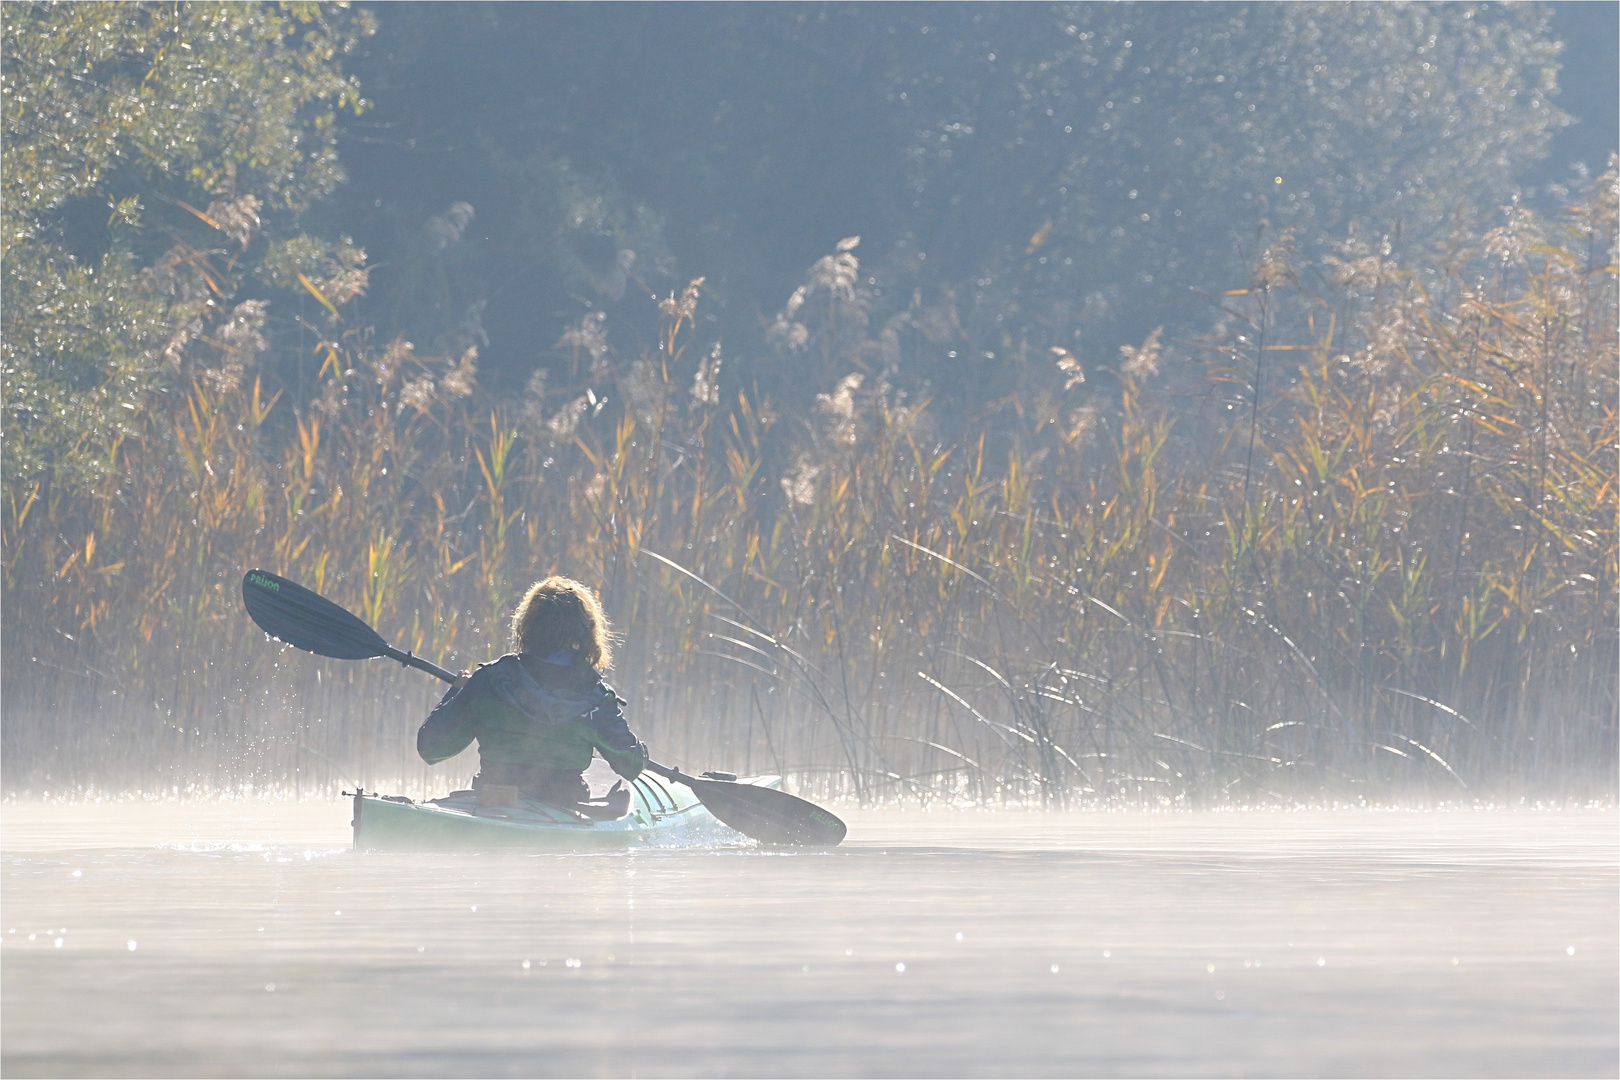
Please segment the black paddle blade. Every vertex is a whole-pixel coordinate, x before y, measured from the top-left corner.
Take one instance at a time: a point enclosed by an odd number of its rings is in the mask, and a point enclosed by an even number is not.
[[[827,848],[837,846],[845,837],[848,828],[838,817],[808,801],[778,790],[733,782],[700,779],[682,775],[681,780],[692,788],[716,819],[759,842],[773,845]]]
[[[243,600],[249,615],[266,633],[300,649],[335,659],[365,659],[384,655],[389,646],[374,630],[345,609],[296,583],[263,570],[253,569],[245,575],[242,584]]]

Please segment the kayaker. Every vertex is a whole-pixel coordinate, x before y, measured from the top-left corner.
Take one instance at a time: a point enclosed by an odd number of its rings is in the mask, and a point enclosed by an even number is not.
[[[599,673],[611,667],[610,627],[594,592],[586,584],[554,575],[531,586],[513,616],[511,646],[515,651],[462,674],[423,724],[417,736],[418,753],[429,765],[444,761],[477,741],[481,766],[472,786],[483,795],[498,786],[556,806],[585,805],[590,791],[582,775],[597,751],[618,775],[632,781],[642,772],[647,750],[627,726],[620,700]],[[628,798],[608,799],[609,807],[621,801],[628,805]]]

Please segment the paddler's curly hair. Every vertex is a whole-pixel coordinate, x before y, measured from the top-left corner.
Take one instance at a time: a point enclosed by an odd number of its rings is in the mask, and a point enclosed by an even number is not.
[[[578,581],[559,576],[551,576],[531,586],[518,606],[512,621],[512,647],[515,651],[545,657],[557,649],[574,648],[580,658],[599,670],[608,670],[612,663],[610,625],[593,590]]]

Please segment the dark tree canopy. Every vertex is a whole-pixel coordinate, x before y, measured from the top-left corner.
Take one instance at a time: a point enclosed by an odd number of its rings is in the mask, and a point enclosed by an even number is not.
[[[390,6],[360,72],[380,109],[349,124],[344,154],[356,172],[346,212],[381,262],[375,311],[417,339],[487,340],[486,373],[521,380],[566,324],[597,307],[633,324],[651,311],[644,298],[702,274],[721,314],[714,330],[743,361],[733,369],[802,401],[826,385],[798,386],[768,350],[762,332],[811,264],[843,236],[859,235],[874,319],[920,304],[949,306],[960,331],[933,377],[948,397],[986,384],[965,358],[1058,343],[1104,362],[1162,322],[1198,323],[1209,311],[1190,291],[1239,284],[1261,221],[1303,240],[1398,233],[1408,247],[1439,243],[1460,215],[1496,208],[1566,118],[1554,105],[1557,46],[1537,5],[1299,4]],[[433,224],[460,202],[471,224],[448,233]]]

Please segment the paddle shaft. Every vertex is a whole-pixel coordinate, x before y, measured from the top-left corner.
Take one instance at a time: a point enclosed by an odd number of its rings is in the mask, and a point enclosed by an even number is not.
[[[682,783],[697,788],[692,782],[698,779],[686,774],[676,768],[663,765],[649,759],[645,761],[644,766],[647,770],[672,781]]]
[[[450,683],[454,683],[461,679],[459,675],[410,652],[403,652],[390,646],[385,646],[385,651],[380,655],[398,661],[401,665],[415,668]]]

